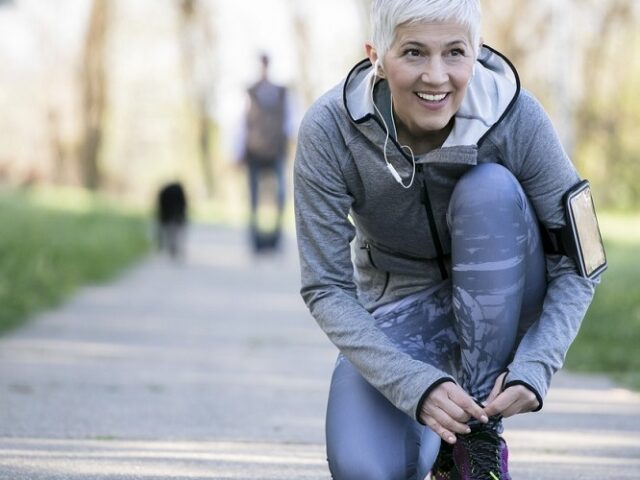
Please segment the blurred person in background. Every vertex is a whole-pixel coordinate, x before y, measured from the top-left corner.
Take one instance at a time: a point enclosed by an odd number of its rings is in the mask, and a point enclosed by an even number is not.
[[[295,214],[302,276],[301,294],[315,319],[340,352],[332,375],[326,419],[327,459],[334,480],[380,480],[423,479],[429,472],[434,479],[509,480],[507,445],[502,437],[504,417],[540,410],[551,381],[579,328],[605,264],[584,273],[569,247],[577,238],[560,237],[571,225],[563,199],[581,181],[539,102],[521,87],[516,70],[503,55],[482,43],[480,0],[374,0],[372,4],[372,41],[365,44],[368,58],[352,68],[345,80],[314,103],[301,122],[294,171]]]
[[[243,122],[236,142],[238,146],[237,160],[246,166],[249,182],[250,204],[249,230],[252,249],[257,253],[275,250],[280,244],[286,195],[286,176],[285,171],[288,141],[292,134],[292,110],[287,88],[272,82],[269,77],[270,57],[265,53],[261,53],[260,58],[260,79],[247,90],[247,106]],[[272,206],[275,214],[270,228],[264,228],[267,206]],[[268,203],[263,202],[266,197]]]
[[[157,242],[159,250],[168,253],[170,257],[177,259],[183,257],[187,220],[187,198],[183,187],[180,182],[172,182],[166,184],[161,187],[158,193],[156,205],[156,224]]]

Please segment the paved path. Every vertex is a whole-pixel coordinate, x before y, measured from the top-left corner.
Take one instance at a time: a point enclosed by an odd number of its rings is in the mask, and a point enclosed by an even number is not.
[[[246,251],[243,235],[228,230],[199,228],[192,231],[188,259],[180,266],[160,257],[152,257],[111,284],[86,288],[61,308],[39,316],[24,327],[0,339],[0,479],[119,479],[195,479],[328,480],[323,443],[323,418],[328,381],[336,352],[307,313],[297,293],[298,270],[292,241],[279,256],[255,259]],[[606,379],[561,375],[555,382],[543,413],[522,416],[507,423],[514,479],[640,479],[640,395],[616,387]]]

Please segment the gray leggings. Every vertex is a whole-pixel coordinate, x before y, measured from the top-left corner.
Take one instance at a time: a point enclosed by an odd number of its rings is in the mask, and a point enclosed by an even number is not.
[[[382,307],[373,313],[376,324],[404,351],[414,357],[450,373],[467,392],[479,401],[485,400],[492,388],[496,378],[507,366],[520,339],[529,326],[538,318],[546,289],[544,259],[536,217],[519,183],[507,169],[497,164],[485,164],[475,167],[462,177],[454,189],[447,216],[452,239],[452,278],[431,289]],[[440,439],[434,432],[398,410],[375,389],[364,380],[347,359],[340,355],[332,377],[326,421],[327,456],[332,477],[336,480],[423,480],[433,463],[440,447]]]

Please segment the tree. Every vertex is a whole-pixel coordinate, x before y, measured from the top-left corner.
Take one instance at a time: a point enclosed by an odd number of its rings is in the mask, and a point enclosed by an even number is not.
[[[637,182],[640,177],[640,144],[637,140],[637,125],[640,120],[640,105],[637,94],[640,84],[640,64],[633,53],[640,45],[640,36],[637,30],[638,8],[634,0],[614,0],[607,2],[591,2],[588,6],[594,13],[594,28],[586,38],[580,78],[589,79],[575,113],[577,157],[581,169],[602,192],[599,196],[606,205],[620,207],[638,206],[640,202],[640,187]]]
[[[313,61],[313,56],[308,54],[312,51],[311,38],[310,23],[305,10],[305,2],[300,2],[300,0],[289,0],[289,4],[292,17],[294,35],[296,47],[298,79],[299,90],[305,105],[309,105],[316,99],[316,89],[314,84],[312,59]]]
[[[600,203],[609,207],[631,207],[640,203],[640,142],[635,131],[640,118],[640,102],[636,93],[640,87],[640,62],[634,53],[640,45],[640,33],[637,29],[637,21],[640,16],[640,4],[634,0],[551,0],[544,2],[529,0],[514,0],[507,3],[501,0],[484,0],[485,36],[489,44],[498,48],[515,64],[523,80],[523,86],[534,93],[551,113],[564,145],[582,176],[591,180]]]
[[[213,94],[214,82],[214,70],[212,62],[215,57],[213,50],[215,38],[215,33],[210,22],[211,13],[203,0],[180,0],[179,5],[179,21],[184,75],[188,93],[195,111],[198,142],[198,148],[205,189],[207,196],[212,196],[214,189],[214,177],[212,163],[212,150],[215,143],[214,131],[210,119],[210,113],[214,106]]]
[[[105,109],[107,101],[106,52],[109,26],[110,0],[94,0],[89,17],[89,23],[86,36],[83,59],[82,92],[82,107],[83,127],[84,131],[80,158],[81,164],[82,179],[85,187],[94,190],[99,188],[101,182],[98,156],[103,139],[105,124]]]

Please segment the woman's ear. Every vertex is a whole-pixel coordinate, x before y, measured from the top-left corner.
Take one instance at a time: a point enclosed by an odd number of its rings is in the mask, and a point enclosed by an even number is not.
[[[372,64],[374,68],[375,74],[380,77],[384,78],[384,73],[381,62],[380,58],[378,57],[377,50],[370,42],[365,43],[365,48],[366,54]]]

